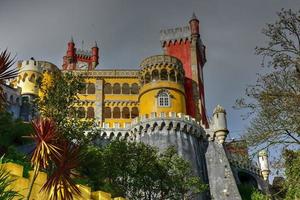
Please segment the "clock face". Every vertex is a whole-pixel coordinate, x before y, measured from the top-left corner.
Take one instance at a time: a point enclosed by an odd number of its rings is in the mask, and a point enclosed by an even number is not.
[[[84,68],[84,70],[87,69],[88,69],[88,63],[79,61],[77,63],[77,69],[83,70]]]

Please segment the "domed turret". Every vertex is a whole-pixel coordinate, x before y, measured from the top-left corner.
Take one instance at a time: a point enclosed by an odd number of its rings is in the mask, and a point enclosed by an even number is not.
[[[220,144],[223,144],[226,138],[228,133],[226,117],[226,112],[224,108],[221,106],[219,105],[218,104],[214,110],[213,115],[214,133],[216,138]]]
[[[263,150],[259,152],[258,156],[259,164],[261,171],[261,173],[263,177],[263,179],[267,181],[269,176],[270,171],[269,169],[268,154],[266,150]]]
[[[140,66],[142,68],[140,74],[141,87],[140,92],[139,98],[140,106],[140,115],[149,115],[153,112],[159,113],[163,112],[167,113],[169,112],[186,113],[185,100],[185,93],[183,84],[184,80],[184,72],[182,64],[180,60],[174,57],[165,55],[160,55],[156,56],[149,57],[143,60]]]

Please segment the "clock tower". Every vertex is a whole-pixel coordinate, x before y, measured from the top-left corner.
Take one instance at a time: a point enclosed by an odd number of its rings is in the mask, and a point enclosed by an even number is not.
[[[65,70],[94,70],[98,64],[99,54],[99,49],[96,42],[95,43],[91,49],[92,50],[87,50],[79,49],[75,48],[75,44],[72,37],[71,40],[68,42],[66,55],[63,58],[63,63],[62,68]]]

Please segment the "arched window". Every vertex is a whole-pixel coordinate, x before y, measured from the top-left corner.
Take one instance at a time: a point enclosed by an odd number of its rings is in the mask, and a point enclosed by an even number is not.
[[[137,107],[133,107],[131,110],[131,118],[135,118],[139,116],[139,112]]]
[[[10,103],[14,103],[13,99],[13,95],[10,95],[10,100],[9,98]]]
[[[115,83],[113,86],[113,94],[120,94],[121,92],[121,88],[119,83]]]
[[[120,118],[121,117],[120,112],[120,108],[118,107],[114,107],[113,110],[113,118]]]
[[[24,82],[26,79],[28,75],[26,72],[23,76],[22,81]]]
[[[149,83],[151,81],[151,77],[149,73],[147,72],[145,75],[145,84]]]
[[[159,80],[159,74],[158,70],[153,70],[152,73],[152,81],[156,81]]]
[[[170,96],[167,92],[163,91],[164,92],[160,92],[157,97],[157,103],[159,107],[169,107],[170,105]]]
[[[175,82],[176,80],[175,72],[176,71],[172,70],[170,72],[169,78],[170,76],[170,81],[171,81]]]
[[[78,110],[78,117],[81,118],[85,118],[85,111],[84,107],[79,107]]]
[[[104,118],[111,118],[111,108],[109,107],[105,107],[104,110]]]
[[[138,94],[139,92],[139,88],[137,83],[133,83],[131,86],[131,94]]]
[[[161,80],[168,80],[168,73],[166,69],[162,69],[160,73],[161,78],[160,76]]]
[[[129,85],[128,83],[124,83],[122,86],[122,94],[130,94],[130,90]]]
[[[29,79],[30,82],[34,83],[35,81],[35,74],[32,74]]]
[[[90,94],[95,94],[95,84],[93,83],[88,83],[87,89],[87,93]]]
[[[110,83],[105,83],[104,88],[104,94],[112,94],[112,87]]]
[[[94,118],[95,117],[94,108],[92,107],[88,107],[87,110],[87,118]]]
[[[183,82],[183,77],[181,73],[178,73],[177,76],[177,82],[180,82],[178,83]]]
[[[86,84],[84,83],[82,83],[83,87],[79,92],[79,94],[86,94]]]
[[[122,118],[130,119],[128,118],[130,118],[130,114],[129,109],[128,107],[123,107],[122,112]]]

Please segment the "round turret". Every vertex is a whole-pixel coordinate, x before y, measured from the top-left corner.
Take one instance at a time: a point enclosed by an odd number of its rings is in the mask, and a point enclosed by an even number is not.
[[[186,113],[185,100],[185,93],[183,84],[184,80],[184,72],[182,64],[180,60],[174,57],[165,55],[158,55],[149,57],[143,60],[140,66],[141,67],[140,78],[141,86],[139,98],[140,106],[140,115],[149,115],[153,112],[159,113],[163,112],[167,113],[169,112]]]
[[[21,63],[19,70],[17,82],[17,87],[20,87],[21,89],[21,95],[27,94],[30,95],[38,95],[38,88],[36,82],[38,78],[42,75],[42,70],[40,66],[38,61],[36,61],[33,59],[29,60],[26,60]]]
[[[224,108],[222,106],[218,105],[217,105],[215,109],[214,108],[213,116],[214,132],[215,136],[220,144],[223,144],[226,138],[228,133],[226,117],[226,112]]]
[[[26,60],[21,62],[18,67],[19,67],[19,69],[17,81],[17,87],[21,88],[21,95],[30,95],[37,96],[39,95],[38,91],[38,87],[37,80],[42,77],[45,71],[50,72],[57,70],[59,70],[55,65],[49,62],[45,61],[37,61],[33,59],[29,59],[31,60]]]

